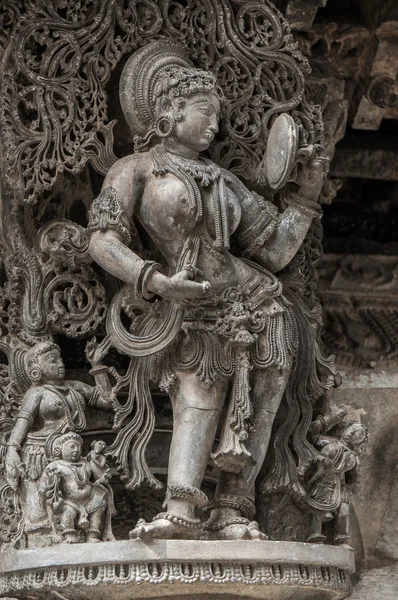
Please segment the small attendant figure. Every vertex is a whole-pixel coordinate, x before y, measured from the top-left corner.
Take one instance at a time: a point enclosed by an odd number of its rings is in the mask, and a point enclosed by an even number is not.
[[[48,462],[46,451],[47,441],[53,436],[70,432],[81,433],[87,428],[86,407],[89,406],[110,411],[115,411],[115,395],[108,375],[109,369],[100,362],[107,349],[106,344],[99,345],[93,340],[86,345],[86,355],[93,368],[89,371],[95,379],[95,387],[80,381],[65,379],[65,369],[59,347],[49,339],[37,343],[25,353],[24,366],[27,381],[31,384],[24,397],[6,445],[6,454],[4,460],[7,483],[18,495],[18,500],[23,516],[22,532],[23,536],[22,547],[37,547],[54,543],[52,527],[49,521],[44,496],[39,492],[40,478]]]
[[[364,449],[368,438],[368,431],[362,424],[355,422],[348,424],[342,424],[343,428],[336,434],[326,434],[329,428],[325,425],[322,432],[317,432],[312,441],[320,453],[315,473],[310,477],[306,485],[307,501],[311,511],[309,535],[306,542],[317,543],[322,543],[326,542],[326,536],[322,533],[323,523],[334,519],[334,543],[345,546],[349,535],[349,514],[350,496],[358,492],[359,472],[359,456]],[[311,427],[312,432],[318,428]],[[327,419],[322,421],[327,424]]]
[[[88,458],[82,458],[82,450],[83,440],[78,434],[71,432],[50,438],[48,445],[49,459],[54,458],[45,468],[41,479],[40,490],[54,513],[60,513],[61,534],[66,543],[75,543],[81,541],[82,533],[86,542],[110,541],[115,539],[111,529],[111,516],[115,514],[112,491],[109,485],[110,470],[102,453],[105,447],[105,443],[97,442],[93,443],[94,448],[90,453]],[[100,456],[100,460],[92,459],[93,452]]]

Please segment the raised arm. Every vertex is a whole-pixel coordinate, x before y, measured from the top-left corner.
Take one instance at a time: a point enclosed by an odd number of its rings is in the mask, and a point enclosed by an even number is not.
[[[302,244],[314,217],[320,217],[321,210],[317,202],[323,181],[323,163],[314,160],[300,171],[296,181],[299,186],[298,191],[287,198],[291,203],[281,215],[274,206],[257,195],[247,191],[241,196],[242,214],[242,219],[238,234],[238,241],[244,249],[244,254],[254,258],[261,264],[272,272],[278,272],[290,263]]]

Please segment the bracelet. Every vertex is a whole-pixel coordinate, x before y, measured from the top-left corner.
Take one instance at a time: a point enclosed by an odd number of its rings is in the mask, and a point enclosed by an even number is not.
[[[34,421],[34,419],[31,413],[24,411],[20,411],[17,416],[17,419],[20,418],[25,420],[28,421],[29,425],[32,425]]]
[[[321,217],[322,213],[322,209],[320,205],[316,202],[304,198],[297,193],[293,193],[288,200],[290,204],[296,205],[299,208],[304,212],[313,217]]]
[[[155,294],[147,290],[146,288],[149,277],[156,271],[161,272],[161,265],[154,261],[144,261],[143,265],[137,280],[135,287],[135,294],[137,298],[143,298],[149,301]]]
[[[9,447],[15,447],[19,452],[21,451],[21,447],[18,443],[14,442],[7,442],[6,446]]]
[[[90,369],[89,374],[94,376],[95,375],[104,372],[108,371],[108,366],[99,364],[95,366]]]

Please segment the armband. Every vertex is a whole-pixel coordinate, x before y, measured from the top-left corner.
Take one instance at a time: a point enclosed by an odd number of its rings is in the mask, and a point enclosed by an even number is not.
[[[121,198],[117,191],[112,187],[108,187],[100,193],[100,194],[93,202],[89,210],[89,219],[88,228],[89,232],[110,230],[114,230],[122,236],[122,240],[125,245],[129,245],[131,241],[129,226],[129,221],[123,210]]]
[[[251,192],[252,199],[259,205],[260,211],[257,212],[256,217],[250,225],[239,234],[239,243],[244,250],[243,255],[248,258],[255,253],[257,249],[262,247],[275,231],[280,221],[279,212],[276,206],[269,202],[263,199],[260,195],[255,192]]]

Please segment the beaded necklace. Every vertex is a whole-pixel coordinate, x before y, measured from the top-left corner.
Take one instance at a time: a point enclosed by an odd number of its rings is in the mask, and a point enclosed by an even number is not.
[[[195,160],[182,157],[157,146],[151,150],[154,165],[153,174],[158,175],[168,172],[174,175],[184,183],[188,191],[190,208],[195,210],[197,223],[202,222],[204,212],[202,195],[199,186],[203,188],[213,185],[214,189],[212,196],[216,238],[212,245],[214,249],[220,252],[229,248],[229,230],[227,204],[226,189],[225,182],[231,181],[228,175],[224,175],[222,169],[211,161],[206,159]]]

